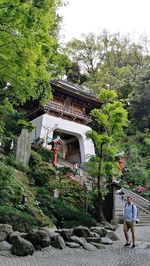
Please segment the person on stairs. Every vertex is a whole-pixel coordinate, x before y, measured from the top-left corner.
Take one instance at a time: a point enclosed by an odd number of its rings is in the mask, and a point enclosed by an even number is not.
[[[136,205],[132,202],[132,198],[131,196],[127,196],[127,202],[124,207],[124,226],[123,228],[126,241],[125,247],[130,246],[129,238],[129,234],[128,233],[129,229],[131,230],[132,240],[132,248],[136,247],[135,246],[135,225],[137,217],[137,209]]]

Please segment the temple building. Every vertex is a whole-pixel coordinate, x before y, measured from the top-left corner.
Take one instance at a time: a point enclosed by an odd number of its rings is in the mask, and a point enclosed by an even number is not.
[[[77,161],[81,164],[89,160],[90,156],[95,154],[94,146],[91,140],[86,138],[86,132],[91,130],[90,124],[91,122],[91,118],[89,114],[92,109],[100,107],[101,103],[91,94],[89,90],[82,87],[63,80],[58,79],[58,80],[51,81],[51,85],[52,89],[53,99],[47,101],[44,107],[34,110],[30,114],[30,118],[34,124],[34,128],[32,134],[32,141],[38,138],[44,139],[44,146],[50,149],[51,147],[51,141],[54,139],[59,138],[63,141],[62,150],[62,158],[72,163]]]

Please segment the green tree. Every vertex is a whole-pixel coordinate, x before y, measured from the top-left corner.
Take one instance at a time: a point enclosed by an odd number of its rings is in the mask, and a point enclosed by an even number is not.
[[[100,223],[104,220],[102,205],[102,195],[103,185],[105,181],[103,177],[107,174],[111,175],[113,170],[113,165],[115,164],[114,160],[114,156],[119,148],[118,142],[121,138],[123,134],[123,128],[127,126],[127,112],[124,107],[122,102],[118,101],[116,92],[113,90],[109,90],[103,89],[98,96],[98,98],[103,104],[101,109],[94,109],[90,112],[97,125],[101,128],[101,132],[97,132],[95,129],[87,133],[87,136],[92,139],[96,150],[96,154],[99,159],[98,163],[97,184],[97,200],[98,212]]]
[[[58,42],[58,38],[60,18],[57,14],[57,8],[62,4],[62,0],[33,0],[35,1],[27,0],[1,0],[0,3],[0,118],[0,140],[7,135],[14,135],[14,128],[12,133],[8,125],[7,121],[10,121],[11,125],[17,123],[17,119],[23,119],[23,115],[17,113],[19,106],[23,104],[28,100],[37,100],[37,98],[41,105],[51,94],[50,80],[63,73],[67,60],[66,56],[62,55],[58,50],[59,46]],[[22,121],[22,126],[28,127],[27,121]]]
[[[15,0],[17,1],[9,0],[1,0],[0,3],[0,96],[1,102],[6,96],[12,104],[24,103],[26,100],[31,98],[36,99],[42,96],[42,99],[50,95],[50,89],[49,80],[54,77],[54,70],[51,75],[49,69],[55,69],[60,60],[57,50],[57,36],[56,34],[58,26],[58,17],[56,13],[57,8],[61,1],[55,0],[42,0],[44,1],[36,0],[32,1],[28,0]]]
[[[132,125],[135,125],[135,129],[140,129],[138,130],[144,131],[146,127],[148,129],[150,126],[150,68],[148,67],[145,69],[141,70],[141,71],[138,75],[136,80],[136,84],[134,89],[129,98],[130,102],[130,110]]]
[[[100,89],[104,88],[108,89],[115,89],[120,98],[127,98],[129,94],[134,90],[136,77],[141,70],[145,68],[148,64],[150,58],[148,52],[146,52],[146,42],[136,43],[131,41],[131,39],[127,37],[121,37],[119,33],[111,34],[108,32],[104,31],[97,36],[92,33],[82,36],[81,40],[75,38],[66,45],[65,52],[69,57],[71,61],[76,62],[79,66],[82,74],[86,75],[86,80],[84,81],[84,85],[90,88],[96,93],[98,93]]]

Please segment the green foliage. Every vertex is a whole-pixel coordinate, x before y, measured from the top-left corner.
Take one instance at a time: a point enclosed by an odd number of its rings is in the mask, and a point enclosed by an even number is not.
[[[126,159],[124,165],[124,169],[123,173],[124,179],[127,183],[132,183],[135,185],[146,185],[149,175],[148,171],[147,170],[148,165],[147,158],[145,161],[143,157],[143,153],[142,149],[144,148],[144,143],[142,144],[137,142],[137,143],[132,140],[132,143],[125,144],[127,145],[125,146],[126,152]],[[139,135],[138,138],[139,140]]]
[[[134,90],[136,82],[136,78],[141,70],[146,68],[148,64],[150,57],[148,53],[145,53],[145,49],[147,52],[148,39],[145,43],[140,40],[140,44],[134,42],[127,36],[121,36],[117,33],[112,34],[104,30],[99,35],[95,35],[91,33],[84,35],[79,39],[74,39],[68,42],[64,51],[68,56],[72,62],[78,62],[78,69],[80,69],[80,73],[85,76],[85,80],[84,85],[89,88],[97,94],[102,89],[114,89],[118,92],[119,98],[127,98]]]
[[[17,179],[17,177],[13,168],[8,166],[3,163],[0,163],[0,170],[1,174],[0,183],[0,195],[1,195],[0,199],[0,203],[3,204],[8,203],[15,206],[17,204],[21,204],[22,199],[24,192],[25,194],[26,189],[22,182],[21,181]]]
[[[27,232],[28,232],[32,229],[40,225],[37,221],[36,218],[32,217],[32,216],[25,212],[20,212],[22,211],[16,210],[17,209],[5,205],[1,205],[0,208],[0,223],[3,223],[12,225],[14,231]]]
[[[44,163],[38,165],[38,167],[36,167],[34,172],[32,174],[33,179],[34,177],[35,183],[36,185],[41,186],[48,184],[49,181],[55,177],[56,173],[55,171],[50,164],[49,164],[45,162],[42,162]]]
[[[53,156],[53,151],[49,150],[45,148],[41,148],[39,151],[39,153],[41,156],[42,160],[48,162],[52,162]]]
[[[16,157],[14,153],[9,154],[6,158],[5,156],[5,163],[9,165],[10,166],[12,166],[16,169],[25,173],[29,173],[30,171],[30,167],[27,165],[25,165],[20,162],[16,162]]]
[[[42,164],[42,159],[41,155],[36,152],[33,150],[32,149],[29,163],[30,167],[35,168],[37,166],[38,168],[38,165]]]
[[[48,218],[49,216],[49,219],[52,219],[53,215],[53,210],[52,212],[51,204],[53,200],[53,190],[51,190],[47,187],[46,186],[42,187],[38,187],[37,190],[36,196],[36,200],[38,203],[38,205],[43,212]]]
[[[95,220],[91,218],[89,214],[87,214],[84,212],[76,208],[71,204],[70,204],[66,201],[59,199],[58,199],[53,202],[54,211],[53,211],[55,215],[58,220],[61,220],[63,216],[63,223],[66,228],[69,228],[77,225],[81,225],[88,226],[88,227],[96,225],[96,224]]]
[[[10,101],[17,105],[19,102],[23,103],[31,97],[35,99],[42,95],[43,98],[49,96],[50,88],[49,81],[51,77],[48,67],[52,66],[57,65],[56,54],[57,56],[57,48],[56,31],[58,24],[56,9],[58,6],[58,1],[42,1],[42,5],[40,1],[26,1],[16,0],[15,3],[10,0],[2,0],[0,4],[0,58],[0,72],[1,80],[0,93],[4,100],[5,96],[9,97]]]
[[[117,93],[113,90],[111,89],[107,90],[105,89],[101,89],[100,94],[99,92],[98,99],[103,103],[110,103],[112,101],[116,100],[118,97]]]
[[[98,166],[96,162],[95,168],[97,168],[97,197],[98,201],[97,208],[99,208],[99,219],[101,223],[104,219],[102,208],[102,202],[103,190],[105,190],[106,182],[110,183],[114,174],[117,169],[115,161],[115,155],[119,147],[118,143],[121,138],[123,134],[124,127],[126,127],[128,122],[127,117],[127,111],[125,110],[122,102],[117,100],[117,95],[115,91],[103,89],[99,94],[98,98],[103,100],[103,103],[100,109],[94,109],[90,112],[92,116],[95,121],[97,128],[101,128],[101,132],[94,130],[87,132],[87,137],[91,138],[94,144],[97,156],[99,159]],[[94,177],[95,179],[95,172]]]
[[[20,119],[17,121],[17,125],[22,127],[23,128],[27,129],[29,132],[33,132],[32,131],[34,127],[32,123],[33,122],[28,122],[22,119]]]
[[[150,84],[150,71],[149,66],[147,66],[143,69],[141,69],[141,70],[137,76],[133,92],[130,95],[130,115],[132,119],[131,121],[135,124],[137,129],[143,132],[146,130],[144,129],[149,129],[150,125],[150,109],[149,98],[150,92],[149,94]]]
[[[99,95],[98,98],[105,100],[105,101],[100,110],[98,109],[94,109],[91,111],[91,115],[93,116],[96,121],[98,125],[103,127],[105,132],[107,132],[104,134],[108,137],[112,136],[113,134],[113,138],[118,135],[122,133],[123,129],[123,127],[127,126],[127,112],[124,107],[122,102],[118,101],[115,100],[115,99],[117,96],[115,92],[111,90],[109,94],[107,90],[102,90]]]
[[[56,169],[58,175],[61,176],[63,176],[68,173],[74,173],[74,170],[70,167],[65,166],[63,167],[57,167],[57,171]]]

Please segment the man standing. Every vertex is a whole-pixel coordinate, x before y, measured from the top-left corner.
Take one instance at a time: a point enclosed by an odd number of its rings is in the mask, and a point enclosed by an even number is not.
[[[135,246],[135,225],[137,217],[137,208],[135,204],[133,204],[132,199],[131,195],[130,197],[129,195],[127,198],[127,203],[125,204],[124,211],[124,233],[126,241],[126,244],[123,246],[130,246],[129,237],[128,233],[129,229],[131,230],[132,238],[132,248],[136,247]]]

